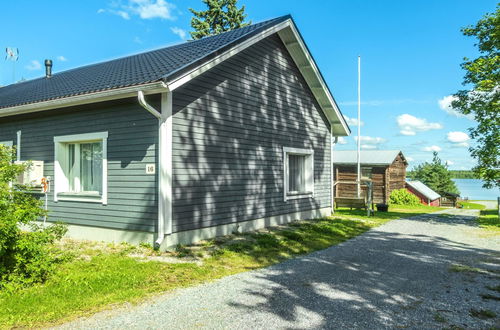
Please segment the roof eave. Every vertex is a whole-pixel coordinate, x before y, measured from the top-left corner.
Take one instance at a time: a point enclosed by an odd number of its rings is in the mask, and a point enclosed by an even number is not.
[[[50,100],[0,109],[0,117],[5,117],[54,109],[87,104],[107,101],[137,96],[138,91],[143,91],[145,95],[159,93],[167,91],[168,87],[163,81],[144,84],[102,91]]]
[[[306,45],[291,18],[287,19],[268,28],[226,49],[219,51],[217,56],[211,57],[207,60],[201,61],[199,65],[177,73],[173,76],[166,77],[167,84],[172,91],[176,89],[220,63],[244,50],[259,41],[275,33],[278,34],[300,71],[313,94],[332,127],[332,134],[335,136],[347,136],[351,133],[350,129],[333,97],[316,64]]]

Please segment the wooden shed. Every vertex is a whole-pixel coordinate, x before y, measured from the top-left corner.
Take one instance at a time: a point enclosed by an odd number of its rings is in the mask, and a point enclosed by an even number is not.
[[[406,184],[406,189],[419,198],[421,203],[426,205],[433,206],[440,206],[440,202],[441,196],[429,187],[423,183],[419,181],[407,181]]]
[[[388,203],[390,194],[393,190],[405,188],[406,169],[408,164],[402,152],[398,150],[363,150],[361,153],[361,174],[362,180],[371,180],[373,188],[373,203]],[[357,187],[355,184],[343,183],[356,181],[357,177],[357,151],[347,151],[333,151],[334,178],[336,182],[334,196],[339,197],[352,198],[357,196]],[[362,185],[361,189],[366,191],[366,186]]]

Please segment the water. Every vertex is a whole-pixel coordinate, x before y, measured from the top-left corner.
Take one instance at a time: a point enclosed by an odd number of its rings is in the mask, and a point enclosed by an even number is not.
[[[471,200],[497,200],[497,197],[500,197],[500,189],[496,188],[486,189],[482,187],[483,182],[478,179],[452,179],[456,184],[462,198],[468,197]]]

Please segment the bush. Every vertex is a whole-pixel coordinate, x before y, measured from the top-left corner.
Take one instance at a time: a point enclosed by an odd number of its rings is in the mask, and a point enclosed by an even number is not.
[[[417,206],[421,204],[419,198],[407,190],[403,188],[403,189],[392,190],[390,197],[389,204],[407,205],[410,206]]]
[[[24,286],[45,280],[53,267],[56,257],[49,252],[53,243],[64,235],[67,228],[61,224],[57,224],[45,227],[36,225],[35,220],[46,215],[41,202],[28,192],[26,187],[13,185],[16,177],[26,169],[25,165],[14,164],[14,151],[10,148],[0,145],[0,288]]]

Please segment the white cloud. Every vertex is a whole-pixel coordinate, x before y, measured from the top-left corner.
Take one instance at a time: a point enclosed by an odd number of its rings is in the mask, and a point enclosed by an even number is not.
[[[59,56],[57,56],[57,60],[62,62],[66,62],[67,60],[68,59],[61,55]]]
[[[348,125],[357,126],[358,124],[358,119],[356,118],[351,118],[347,116],[344,116],[345,119]],[[365,125],[364,124],[364,123],[361,119],[361,126]]]
[[[422,148],[423,152],[424,151],[440,152],[442,150],[441,147],[435,145],[431,145],[433,146],[430,146]]]
[[[416,117],[408,114],[403,114],[397,117],[397,123],[400,130],[400,134],[408,136],[414,136],[418,132],[438,129],[442,129],[444,127],[439,123],[435,123],[429,122],[425,119]]]
[[[371,150],[379,148],[376,146],[378,145],[362,144],[360,145],[361,149],[367,149]]]
[[[446,160],[445,162],[447,166],[448,165],[449,166],[454,165],[454,162],[450,160]]]
[[[40,62],[36,60],[32,60],[31,62],[30,60],[30,64],[25,66],[26,69],[31,71],[40,70],[41,68],[42,67]]]
[[[408,156],[406,157],[405,157],[408,162],[410,162],[414,161],[414,158]]]
[[[469,147],[469,143],[467,142],[471,139],[470,138],[466,133],[459,131],[452,131],[447,134],[447,140],[452,143],[453,143],[452,147],[465,148]]]
[[[470,140],[470,137],[466,133],[459,131],[452,131],[447,134],[447,140],[453,143],[461,143],[466,142]]]
[[[137,36],[135,36],[133,40],[135,43],[141,44],[143,43],[142,39]]]
[[[465,115],[459,112],[452,107],[452,102],[458,99],[456,97],[452,95],[448,95],[438,100],[438,104],[440,108],[450,115],[457,117],[465,118],[472,120],[475,118],[471,115]]]
[[[125,6],[126,9],[132,13],[139,15],[140,18],[145,19],[162,18],[160,19],[172,20],[175,18],[172,14],[172,10],[175,6],[169,3],[164,0],[130,0],[128,6]]]
[[[385,143],[386,139],[379,137],[361,136],[360,139],[360,143],[361,141],[360,147],[363,149],[377,149],[379,145]],[[357,137],[354,137],[355,141],[358,141]]]
[[[107,9],[100,9],[96,12],[99,14],[105,13],[107,12],[111,14],[119,16],[126,20],[129,20],[130,18],[130,17],[129,13],[123,10]]]
[[[176,27],[171,27],[170,30],[175,34],[181,38],[179,39],[186,40],[187,34],[188,33],[184,30],[180,28]]]
[[[346,138],[342,137],[338,137],[337,143],[343,145],[347,144],[348,142]]]

